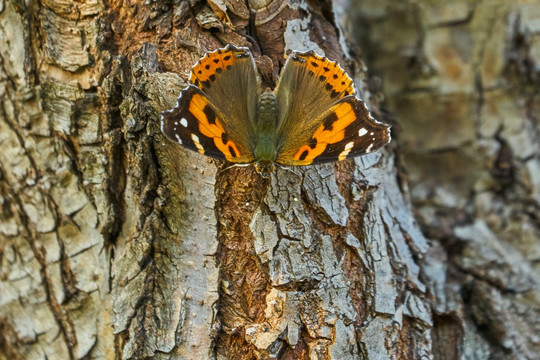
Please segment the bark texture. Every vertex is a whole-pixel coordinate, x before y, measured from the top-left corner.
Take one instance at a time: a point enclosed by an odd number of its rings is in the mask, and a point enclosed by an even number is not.
[[[454,1],[435,6],[432,2],[229,0],[163,2],[81,1],[0,1],[0,321],[0,359],[457,359],[532,359],[540,352],[538,338],[540,301],[538,289],[540,174],[537,114],[539,109],[540,5],[499,5]],[[313,50],[339,62],[351,75],[376,118],[393,124],[393,143],[383,151],[349,161],[305,168],[279,169],[266,181],[249,168],[231,168],[169,143],[159,131],[159,112],[173,107],[188,78],[191,67],[205,53],[230,43],[251,48],[265,84],[273,85],[289,50]],[[383,93],[392,116],[380,108]],[[379,76],[367,79],[366,64]]]
[[[352,17],[359,26],[355,28],[356,34],[367,54],[369,68],[380,77],[387,105],[399,124],[397,135],[400,158],[407,173],[407,180],[415,213],[427,237],[434,241],[422,265],[423,277],[431,295],[433,356],[438,359],[537,359],[540,352],[539,332],[540,320],[539,264],[540,252],[540,143],[538,117],[540,106],[540,4],[532,2],[513,3],[481,1],[453,1],[439,4],[429,1],[357,1]]]

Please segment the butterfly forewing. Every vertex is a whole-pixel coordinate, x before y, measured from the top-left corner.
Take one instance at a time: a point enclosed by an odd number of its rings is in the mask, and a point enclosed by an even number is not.
[[[346,158],[371,152],[387,144],[390,140],[389,127],[373,119],[362,101],[354,96],[355,91],[351,80],[338,64],[310,52],[308,53],[292,53],[283,69],[280,81],[276,90],[279,112],[278,136],[279,140],[277,162],[286,165],[307,165],[342,160]]]
[[[177,105],[174,109],[162,113],[162,132],[172,140],[182,145],[187,148],[208,156],[232,162],[243,163],[248,163],[254,160],[251,150],[242,142],[234,141],[230,138],[224,126],[226,116],[213,107],[209,100],[201,90],[194,85],[190,85],[182,92]]]
[[[348,96],[341,99],[325,112],[320,115],[317,120],[318,126],[307,141],[300,142],[283,150],[278,156],[276,162],[286,165],[306,165],[337,161],[356,156],[369,153],[382,147],[390,141],[389,127],[372,119],[363,102],[353,96]]]

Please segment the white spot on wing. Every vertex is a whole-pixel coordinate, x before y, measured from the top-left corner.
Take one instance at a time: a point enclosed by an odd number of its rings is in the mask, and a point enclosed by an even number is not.
[[[369,145],[366,150],[366,153],[370,153],[372,149],[374,144],[373,143]]]
[[[174,125],[176,125],[177,127],[178,123],[177,120],[176,122],[175,120]]]
[[[178,134],[175,134],[175,136],[177,140],[178,143],[182,145],[183,143],[181,139]]]
[[[354,145],[354,142],[350,142],[348,143],[347,143],[343,151],[339,154],[338,159],[340,161],[344,160],[350,152],[352,149]]]
[[[191,134],[191,137],[197,149],[200,154],[204,154],[205,153],[204,149],[200,143],[199,140],[198,136],[194,134]]]
[[[364,136],[368,132],[365,128],[361,128],[358,132],[358,136],[360,137]]]
[[[188,123],[187,119],[183,118],[182,118],[180,122],[181,125],[185,127],[189,126],[188,125]]]

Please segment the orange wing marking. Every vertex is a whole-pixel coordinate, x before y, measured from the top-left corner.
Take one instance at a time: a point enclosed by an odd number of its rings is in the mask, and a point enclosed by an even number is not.
[[[213,139],[214,143],[220,152],[222,152],[227,160],[232,161],[236,158],[242,156],[235,143],[229,140],[221,123],[204,98],[198,94],[194,94],[189,104],[189,111],[198,121],[200,131],[202,135]],[[198,140],[195,143],[200,153],[202,147],[201,148],[196,144],[200,142]],[[209,118],[213,116],[213,120]]]
[[[340,96],[339,98],[349,95],[354,94],[355,92],[352,79],[347,74],[337,63],[329,60],[325,57],[319,56],[313,52],[296,54],[297,57],[302,58],[305,62],[305,66],[320,80],[325,82],[327,90],[332,91]]]
[[[213,51],[208,53],[202,58],[198,62],[192,69],[192,72],[190,78],[190,82],[200,88],[202,83],[209,81],[214,81],[216,75],[235,63],[239,54],[246,55],[249,50],[246,48],[239,48],[228,45],[227,47]]]
[[[358,118],[357,117],[351,104],[344,102],[337,105],[333,108],[331,113],[327,116],[323,122],[315,132],[310,141],[310,144],[301,146],[293,158],[298,161],[308,164],[312,163],[315,158],[323,153],[328,144],[333,144],[343,140],[345,136],[345,129]],[[347,144],[344,150],[339,156],[345,158],[351,150],[346,147],[353,147]]]

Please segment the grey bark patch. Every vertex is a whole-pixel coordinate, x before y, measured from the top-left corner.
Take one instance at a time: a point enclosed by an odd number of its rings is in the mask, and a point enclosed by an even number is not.
[[[301,200],[301,177],[290,173],[288,171],[277,168],[275,173],[271,177],[271,186],[267,194],[265,199],[270,211],[275,213],[281,233],[290,238],[296,239],[302,242],[303,246],[309,247],[313,238],[312,220],[308,215],[305,210]]]
[[[414,318],[425,323],[426,326],[431,327],[433,326],[433,322],[432,315],[430,308],[428,308],[423,299],[411,293],[407,293],[405,303],[403,314],[411,318]]]
[[[394,283],[394,276],[388,253],[387,244],[388,239],[385,233],[383,222],[378,213],[377,205],[370,205],[364,219],[366,236],[366,244],[369,248],[368,251],[373,263],[373,268],[375,272],[375,311],[380,313],[391,314],[395,314],[395,302],[397,295],[397,290]],[[379,201],[374,203],[380,204]]]
[[[538,277],[525,260],[522,254],[501,242],[484,221],[478,220],[473,224],[454,228],[455,234],[460,239],[467,241],[464,245],[463,253],[457,261],[460,267],[508,291],[519,292],[530,290],[536,282]]]
[[[311,166],[304,174],[304,180],[302,184],[305,192],[312,205],[321,210],[326,215],[325,217],[333,223],[339,225],[346,226],[349,214],[348,210],[346,206],[345,200],[339,191],[334,173],[332,164],[323,164],[325,165]]]
[[[263,214],[261,210],[257,210],[254,214],[250,225],[250,229],[254,238],[254,247],[257,254],[263,263],[270,261],[273,257],[273,248],[277,245],[279,238],[274,224],[271,217]]]

